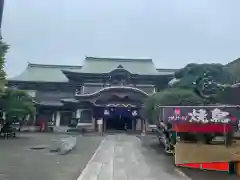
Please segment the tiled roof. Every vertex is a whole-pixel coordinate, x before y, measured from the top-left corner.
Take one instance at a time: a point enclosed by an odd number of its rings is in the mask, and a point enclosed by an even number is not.
[[[133,74],[146,75],[173,75],[176,70],[172,69],[156,69],[152,59],[134,59],[112,58],[106,58],[86,57],[84,61],[82,66],[55,65],[33,64],[29,63],[26,69],[19,75],[13,78],[7,79],[10,81],[21,81],[44,82],[68,82],[68,78],[64,74],[62,71],[68,71],[76,73],[91,73],[95,74],[108,73],[120,67],[128,71]]]
[[[59,65],[49,65],[37,64],[33,64],[29,63],[25,70],[19,75],[15,77],[9,79],[7,80],[18,81],[28,81],[55,82],[68,82],[68,80],[66,76],[62,73],[62,70],[72,70],[81,69],[81,66],[77,66]]]
[[[157,74],[158,72],[152,60],[153,59],[133,59],[113,58],[100,58],[90,57],[86,57],[80,72],[93,73],[106,73],[110,72],[119,67],[121,67],[133,74],[145,74],[143,75],[152,74]]]
[[[177,71],[179,70],[177,69],[163,69],[157,68],[156,70],[160,73],[173,74]]]

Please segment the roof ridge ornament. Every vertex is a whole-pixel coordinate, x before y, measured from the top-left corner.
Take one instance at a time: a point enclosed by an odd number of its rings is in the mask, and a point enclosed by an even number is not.
[[[117,66],[117,69],[124,69],[124,68],[121,64]]]

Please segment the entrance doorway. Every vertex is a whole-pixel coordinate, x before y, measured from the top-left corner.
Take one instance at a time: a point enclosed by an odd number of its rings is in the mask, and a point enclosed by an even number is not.
[[[128,117],[120,116],[114,116],[112,117],[111,117],[107,119],[106,120],[106,130],[125,130],[125,126],[127,129],[128,130],[132,130],[132,119]]]

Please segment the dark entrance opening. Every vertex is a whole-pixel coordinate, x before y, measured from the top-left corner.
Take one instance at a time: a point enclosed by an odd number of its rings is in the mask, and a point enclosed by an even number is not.
[[[131,130],[132,128],[132,119],[130,117],[122,116],[115,116],[111,117],[107,119],[106,120],[106,129],[109,130],[125,130],[125,126],[128,130]]]

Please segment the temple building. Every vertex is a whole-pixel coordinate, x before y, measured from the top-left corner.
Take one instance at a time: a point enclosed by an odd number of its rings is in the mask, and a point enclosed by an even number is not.
[[[97,130],[97,120],[102,119],[104,130],[117,129],[122,129],[127,128],[133,130],[141,130],[143,126],[142,123],[141,109],[145,98],[167,86],[169,81],[171,80],[175,71],[174,69],[157,69],[151,59],[131,59],[109,58],[86,57],[82,66],[49,65],[29,63],[25,70],[19,75],[8,80],[8,86],[25,90],[35,99],[37,111],[36,120],[36,126],[41,119],[58,127],[71,125],[75,122],[91,125],[92,129]]]

